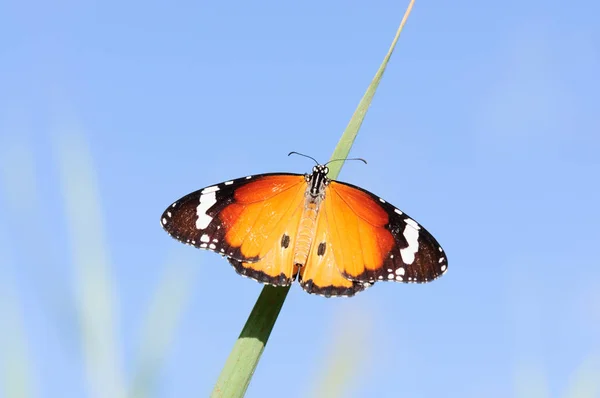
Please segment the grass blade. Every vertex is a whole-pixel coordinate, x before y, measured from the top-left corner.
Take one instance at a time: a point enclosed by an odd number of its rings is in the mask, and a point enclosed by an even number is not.
[[[600,380],[598,376],[600,373],[600,357],[596,354],[592,354],[579,365],[571,375],[569,384],[565,398],[596,398],[600,396]]]
[[[8,398],[19,397],[23,398],[39,396],[38,382],[29,339],[30,332],[27,328],[25,307],[19,294],[18,270],[28,269],[27,264],[13,255],[20,246],[12,247],[24,229],[29,232],[38,226],[37,195],[34,154],[28,136],[26,118],[18,111],[2,115],[10,121],[2,123],[0,130],[10,131],[14,133],[1,138],[0,145],[0,200],[3,207],[0,217],[3,221],[0,227],[0,384],[0,395]],[[17,215],[19,225],[14,225],[13,215]],[[11,120],[16,115],[16,120]]]
[[[230,354],[212,392],[211,397],[224,397],[231,398],[244,396],[283,304],[290,287],[277,288],[265,285],[243,329]],[[412,0],[407,9],[387,54],[349,122],[332,155],[331,159],[342,159],[347,157],[360,128],[398,40],[414,3]],[[329,167],[329,178],[336,179],[344,162],[334,162]]]
[[[70,132],[57,135],[55,145],[69,231],[75,277],[76,299],[89,389],[90,397],[105,397],[124,398],[126,393],[117,334],[116,307],[116,287],[113,282],[103,231],[102,219],[97,188],[90,150],[79,132],[67,127],[60,130]]]
[[[355,386],[358,379],[365,376],[368,372],[371,355],[372,332],[371,327],[373,323],[373,311],[366,308],[348,307],[343,313],[338,313],[330,327],[330,339],[326,345],[328,349],[325,362],[321,367],[316,367],[316,382],[312,392],[306,396],[317,398],[338,398],[351,396],[351,389]]]
[[[25,398],[38,396],[37,391],[37,384],[33,376],[33,366],[30,356],[30,352],[24,320],[24,314],[22,308],[9,278],[6,277],[5,272],[0,272],[1,281],[0,288],[0,330],[2,330],[0,337],[0,384],[6,398],[18,397]],[[0,266],[4,269],[4,263]]]
[[[0,232],[0,280],[0,389],[0,395],[9,398],[17,397],[26,398],[38,396],[37,380],[34,376],[34,365],[31,356],[27,331],[25,323],[23,307],[15,290],[16,283],[13,273],[16,264],[11,256],[8,235],[3,228]]]
[[[356,137],[366,115],[366,114],[392,55],[398,40],[411,11],[415,0],[411,0],[407,8],[388,51],[374,77],[358,105],[335,149],[330,159],[342,159],[347,158]],[[333,179],[337,178],[344,162],[335,162],[327,166],[329,169],[329,177]]]
[[[263,289],[223,368],[210,397],[243,397],[260,358],[285,299],[291,287],[275,287],[267,285]]]
[[[140,343],[132,382],[128,397],[133,398],[147,398],[157,395],[157,384],[159,380],[159,376],[182,314],[190,298],[193,288],[193,283],[196,279],[197,263],[178,258],[179,261],[170,260],[165,268],[164,275],[160,280],[143,323],[139,339]]]

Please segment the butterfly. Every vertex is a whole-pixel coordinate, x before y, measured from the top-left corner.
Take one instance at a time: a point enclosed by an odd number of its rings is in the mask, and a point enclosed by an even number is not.
[[[362,188],[328,178],[328,166],[317,163],[308,174],[276,173],[252,175],[210,186],[191,193],[172,203],[161,216],[161,226],[175,239],[198,248],[214,251],[225,257],[239,274],[273,286],[287,286],[297,279],[305,292],[327,296],[352,296],[379,281],[412,282],[420,283],[432,281],[446,272],[448,262],[444,251],[432,235],[409,216],[381,198]]]

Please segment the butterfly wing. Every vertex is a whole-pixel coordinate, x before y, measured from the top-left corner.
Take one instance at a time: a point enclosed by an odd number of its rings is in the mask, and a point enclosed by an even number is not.
[[[214,251],[227,257],[238,273],[258,280],[265,283],[284,285],[291,283],[295,275],[291,259],[294,238],[300,218],[306,184],[304,175],[294,174],[274,173],[241,178],[205,188],[185,196],[167,208],[161,218],[161,225],[171,236],[180,241],[200,248]]]
[[[407,215],[382,199],[363,189],[346,183],[332,181],[327,188],[324,204],[324,212],[329,230],[329,239],[336,264],[342,275],[352,281],[372,283],[376,281],[428,282],[442,275],[447,269],[447,258],[442,248],[429,232]]]
[[[334,254],[337,242],[331,237],[331,229],[336,227],[331,224],[331,221],[326,212],[320,211],[317,222],[315,235],[312,244],[306,264],[299,271],[299,281],[302,288],[307,292],[313,294],[318,294],[326,297],[335,296],[352,296],[370,286],[370,284],[357,281],[353,281],[343,276],[337,263]]]
[[[289,257],[285,254],[277,250],[272,252],[273,254],[255,262],[249,263],[229,258],[228,260],[238,274],[255,280],[261,283],[282,287],[291,285],[297,276],[299,268],[296,266],[292,266],[293,254],[293,250],[287,250],[290,252]]]

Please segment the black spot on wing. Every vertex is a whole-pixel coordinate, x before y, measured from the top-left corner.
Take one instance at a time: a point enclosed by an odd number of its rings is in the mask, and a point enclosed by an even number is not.
[[[286,234],[283,234],[282,236],[281,243],[281,247],[285,248],[284,249],[289,247],[290,241],[290,236]]]
[[[319,256],[323,256],[325,254],[326,248],[326,242],[321,242],[318,246],[317,251],[317,255]]]

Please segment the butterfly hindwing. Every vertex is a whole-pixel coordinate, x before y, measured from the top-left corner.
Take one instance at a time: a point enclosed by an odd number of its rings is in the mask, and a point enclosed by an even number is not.
[[[245,262],[230,258],[228,260],[239,274],[256,280],[260,282],[278,286],[289,286],[295,279],[298,272],[298,268],[294,263],[294,247],[297,237],[296,233],[302,213],[303,199],[303,195],[297,195],[293,205],[290,206],[287,212],[282,213],[276,227],[272,229],[271,235],[280,238],[265,244],[268,248],[265,255],[255,262]]]
[[[238,274],[255,280],[261,283],[277,286],[288,286],[293,283],[297,276],[299,267],[291,265],[294,263],[281,261],[275,257],[269,259],[268,256],[265,258],[253,263],[248,263],[229,258],[228,260]]]
[[[372,283],[376,281],[424,282],[432,281],[447,270],[447,259],[442,248],[431,234],[407,215],[382,199],[363,189],[349,184],[333,181],[328,186],[324,212],[329,220],[332,244],[336,246],[334,253],[336,263],[345,277],[354,281]]]
[[[321,211],[318,218],[316,229],[310,252],[306,264],[299,271],[299,281],[302,288],[307,292],[313,294],[317,294],[328,297],[333,296],[352,296],[371,285],[362,282],[350,280],[344,277],[336,263],[334,252],[343,248],[335,246],[335,242],[331,238],[331,231],[332,225],[325,212]]]

